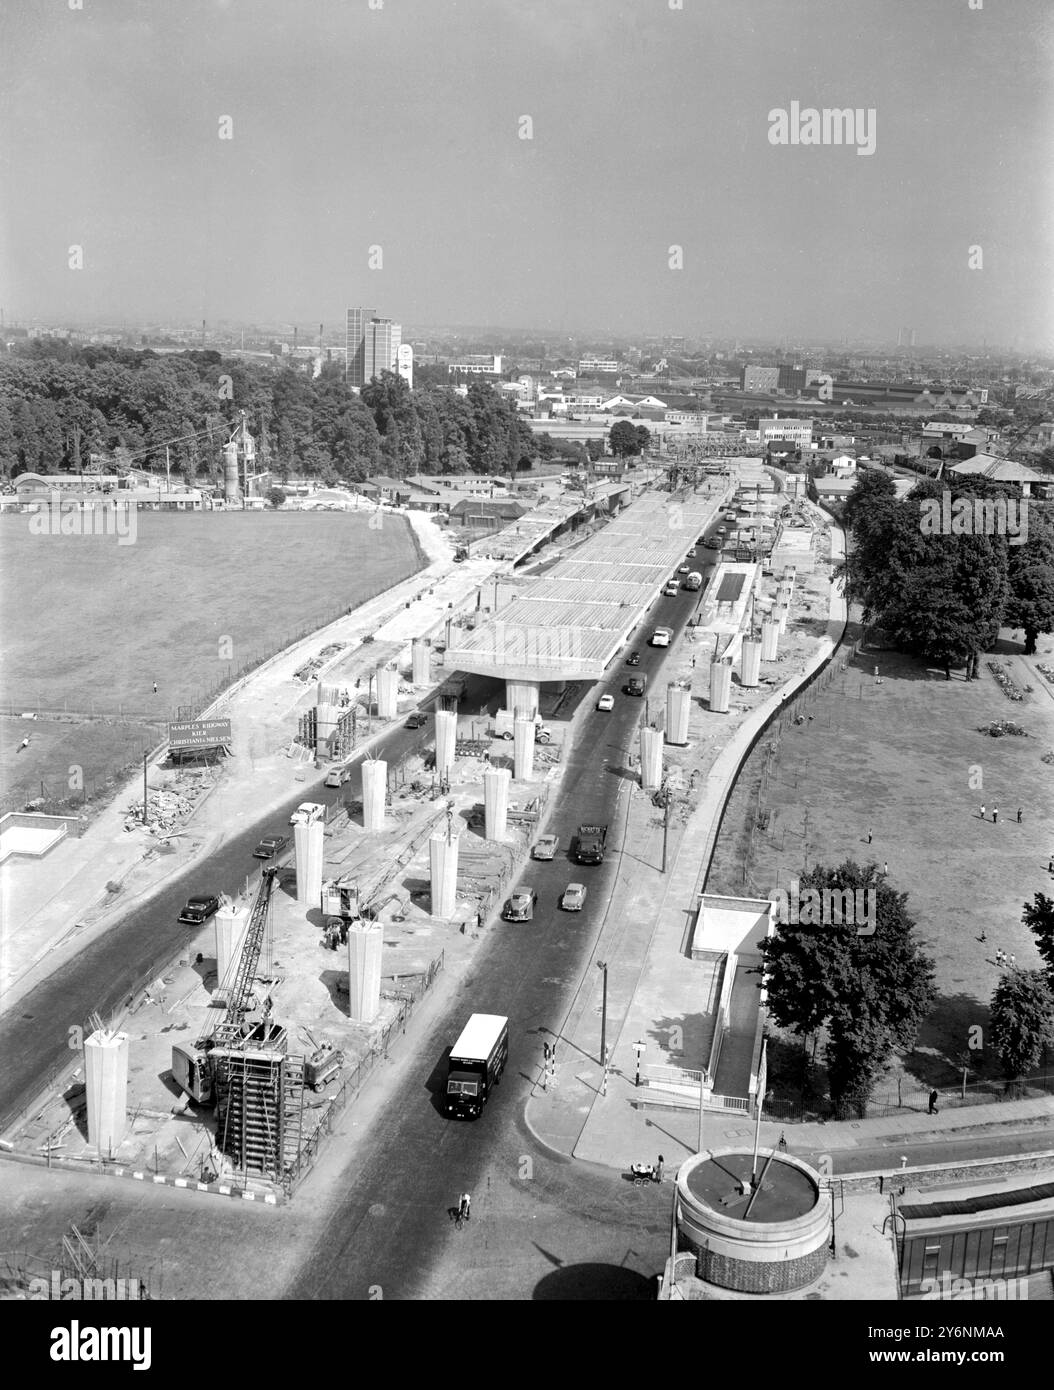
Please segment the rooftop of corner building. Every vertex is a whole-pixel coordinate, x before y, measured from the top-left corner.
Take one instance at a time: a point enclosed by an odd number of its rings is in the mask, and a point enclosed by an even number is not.
[[[792,1220],[812,1210],[819,1197],[817,1184],[799,1167],[775,1157],[767,1164],[767,1155],[758,1155],[758,1173],[764,1175],[754,1202],[741,1191],[743,1181],[751,1177],[753,1154],[748,1150],[722,1154],[692,1166],[683,1179],[692,1196],[719,1214],[752,1224],[770,1224]]]

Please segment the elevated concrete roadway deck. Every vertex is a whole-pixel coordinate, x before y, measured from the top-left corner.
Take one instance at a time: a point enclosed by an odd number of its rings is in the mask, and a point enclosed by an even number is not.
[[[627,507],[599,533],[544,575],[512,591],[508,602],[475,631],[458,633],[445,658],[448,668],[518,682],[519,704],[536,708],[538,683],[599,679],[703,531],[712,524],[731,488],[725,480],[713,479],[707,493],[649,494]]]

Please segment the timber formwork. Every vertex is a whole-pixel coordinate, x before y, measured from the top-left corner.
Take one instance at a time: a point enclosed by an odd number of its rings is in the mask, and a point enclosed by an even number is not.
[[[238,1171],[259,1174],[287,1186],[294,1180],[299,1168],[302,1129],[304,1058],[284,1053],[283,1040],[274,1047],[219,1048],[213,1051],[216,1080],[217,1143]]]

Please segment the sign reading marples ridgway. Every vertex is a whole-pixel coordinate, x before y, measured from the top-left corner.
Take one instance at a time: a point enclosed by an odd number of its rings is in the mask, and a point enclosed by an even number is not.
[[[175,722],[170,722],[168,726],[168,741],[170,748],[212,747],[231,743],[231,721],[227,719],[207,719]]]

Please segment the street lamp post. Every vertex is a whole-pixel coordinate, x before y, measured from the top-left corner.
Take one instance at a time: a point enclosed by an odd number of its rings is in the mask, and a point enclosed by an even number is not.
[[[597,967],[603,972],[602,1015],[601,1044],[600,1048],[602,1073],[601,1095],[606,1097],[607,1067],[606,1030],[607,998],[608,966],[607,961],[597,961]]]

